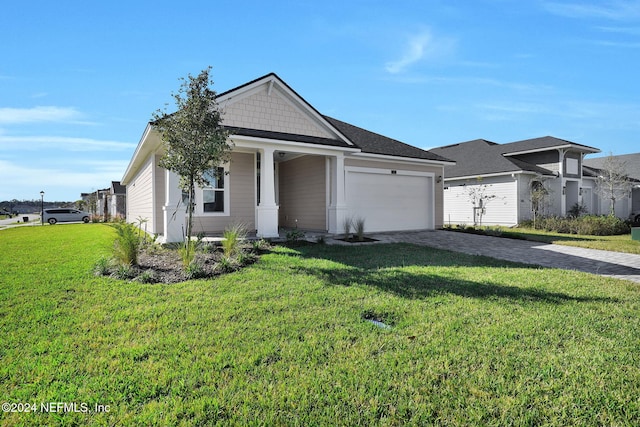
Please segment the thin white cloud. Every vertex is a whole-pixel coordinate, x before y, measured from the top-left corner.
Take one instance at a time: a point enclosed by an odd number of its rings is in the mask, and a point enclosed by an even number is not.
[[[452,39],[440,38],[435,38],[430,31],[424,30],[419,33],[410,37],[403,49],[401,57],[397,60],[388,62],[385,66],[386,71],[392,74],[396,74],[404,72],[411,66],[425,59],[430,59],[448,54],[453,50],[455,44]]]
[[[640,36],[640,27],[617,27],[603,26],[595,27],[599,30],[610,33],[624,34],[629,35]]]
[[[581,123],[586,127],[592,127],[596,125],[613,129],[624,129],[631,130],[640,128],[637,118],[640,114],[640,105],[630,104],[601,103],[586,101],[564,101],[556,103],[547,100],[543,102],[497,102],[476,104],[475,107],[479,114],[484,120],[497,121],[510,121],[533,120],[537,116],[543,116]]]
[[[100,140],[88,138],[49,136],[12,136],[0,133],[0,151],[5,150],[27,150],[56,149],[62,151],[82,152],[93,151],[116,151],[133,150],[137,145],[133,143],[107,140]]]
[[[21,165],[0,159],[0,168],[3,172],[3,184],[0,188],[0,200],[28,198],[28,194],[33,194],[34,199],[39,198],[39,191],[45,191],[45,200],[63,200],[72,201],[80,198],[80,193],[108,187],[112,181],[116,181],[120,179],[129,161],[83,162],[82,171],[70,164],[68,168],[53,167],[47,168]]]
[[[553,90],[553,87],[548,85],[531,83],[525,83],[489,78],[469,76],[432,76],[426,75],[420,76],[413,75],[411,76],[392,77],[395,81],[399,81],[404,83],[417,84],[452,84],[456,85],[485,86],[490,86],[509,89],[521,92],[534,92],[538,93],[542,91],[547,92]]]
[[[640,18],[640,1],[636,0],[612,0],[598,4],[583,2],[544,2],[543,5],[546,10],[557,15],[573,18],[596,18],[614,20],[618,21],[625,20],[632,20]]]
[[[600,40],[602,41],[595,41],[594,44],[601,46],[619,48],[626,48],[635,49],[640,48],[640,42],[628,42],[610,41],[606,41]]]
[[[71,107],[43,106],[38,106],[30,108],[0,108],[0,124],[22,124],[27,123],[50,122],[65,123],[88,124],[88,122],[81,121],[82,115],[79,111]]]

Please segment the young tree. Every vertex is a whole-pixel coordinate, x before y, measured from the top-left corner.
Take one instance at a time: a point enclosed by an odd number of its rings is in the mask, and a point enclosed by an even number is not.
[[[474,217],[474,226],[478,225],[482,227],[482,218],[486,210],[487,204],[492,200],[498,197],[494,194],[489,192],[491,184],[480,184],[481,179],[478,179],[478,185],[472,185],[467,188],[467,196],[473,205]]]
[[[533,226],[535,230],[537,218],[543,214],[546,208],[548,201],[550,193],[549,189],[545,186],[543,180],[539,179],[536,179],[531,182],[530,189],[530,194],[531,204],[533,215]]]
[[[216,92],[210,87],[214,84],[209,75],[210,66],[197,76],[188,75],[188,79],[181,78],[182,83],[177,93],[172,93],[177,109],[174,113],[169,114],[165,111],[159,110],[153,114],[153,126],[160,134],[164,143],[165,153],[159,161],[160,166],[179,175],[181,188],[188,195],[187,214],[188,214],[186,235],[187,243],[192,236],[193,211],[195,200],[195,187],[211,185],[203,175],[208,171],[229,161],[233,146],[228,137],[230,133],[222,126],[222,113],[216,101]],[[189,252],[191,245],[186,245]]]
[[[610,153],[603,163],[598,174],[595,191],[599,196],[610,200],[610,215],[615,216],[615,204],[618,199],[628,196],[632,187],[630,179],[626,174],[626,163],[616,158]]]

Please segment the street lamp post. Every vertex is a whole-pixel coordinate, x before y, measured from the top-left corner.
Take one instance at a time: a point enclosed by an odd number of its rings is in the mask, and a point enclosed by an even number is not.
[[[44,191],[40,191],[41,199],[41,225],[45,224],[44,223],[44,216],[43,201],[45,192]]]

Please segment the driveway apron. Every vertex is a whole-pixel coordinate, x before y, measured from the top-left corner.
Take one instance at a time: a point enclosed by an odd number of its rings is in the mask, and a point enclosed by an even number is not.
[[[479,255],[521,263],[536,265],[547,267],[574,270],[632,281],[640,284],[640,255],[590,249],[512,239],[478,235],[466,233],[437,230],[429,231],[382,233],[370,236],[385,243],[404,242],[475,255]]]

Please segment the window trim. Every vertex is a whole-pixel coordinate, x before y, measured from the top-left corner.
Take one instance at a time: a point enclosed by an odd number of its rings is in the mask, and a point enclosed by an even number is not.
[[[220,189],[209,187],[196,187],[196,215],[210,217],[223,216],[230,216],[230,177],[228,164],[223,165],[215,167],[211,169],[220,168],[224,169],[224,188]],[[204,190],[214,190],[223,192],[223,196],[224,210],[220,212],[204,212]]]

